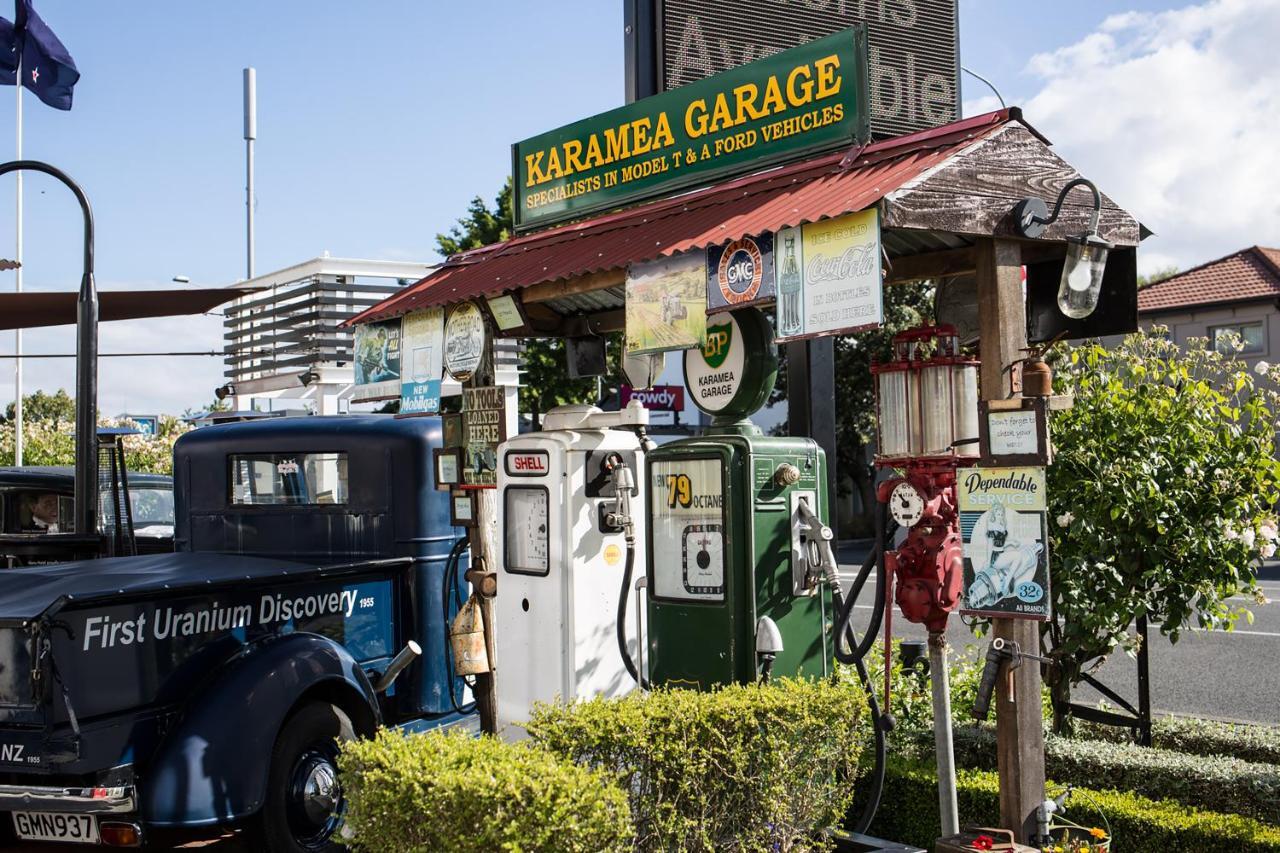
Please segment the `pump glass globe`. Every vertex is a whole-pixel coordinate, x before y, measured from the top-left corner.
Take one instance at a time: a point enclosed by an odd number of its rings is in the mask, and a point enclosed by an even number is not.
[[[1063,314],[1075,320],[1089,316],[1097,306],[1108,253],[1112,245],[1093,234],[1068,239],[1068,248],[1057,298],[1058,305]]]

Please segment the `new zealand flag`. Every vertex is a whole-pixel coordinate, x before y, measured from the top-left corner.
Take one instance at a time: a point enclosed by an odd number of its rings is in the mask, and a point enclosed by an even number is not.
[[[48,106],[63,110],[71,110],[73,89],[80,76],[73,60],[63,44],[33,9],[30,0],[17,0],[15,23],[0,18],[0,85],[23,85]]]

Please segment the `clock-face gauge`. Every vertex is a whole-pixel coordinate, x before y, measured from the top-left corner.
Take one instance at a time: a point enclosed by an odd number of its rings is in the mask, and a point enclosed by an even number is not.
[[[924,514],[925,502],[918,489],[909,482],[903,481],[894,488],[890,496],[890,515],[902,528],[910,528],[918,524]]]
[[[723,536],[720,524],[696,524],[686,526],[683,533],[683,582],[686,592],[693,594],[720,594],[724,589],[724,567]]]
[[[548,493],[540,487],[514,488],[507,489],[507,561],[509,569],[523,573],[546,574],[549,569]]]

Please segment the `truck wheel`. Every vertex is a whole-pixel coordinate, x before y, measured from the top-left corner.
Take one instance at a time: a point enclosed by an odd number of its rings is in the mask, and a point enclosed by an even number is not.
[[[270,853],[328,853],[345,849],[333,839],[341,826],[346,805],[337,775],[338,742],[356,739],[351,719],[339,708],[326,702],[313,702],[302,707],[286,721],[272,751],[266,799],[252,832],[261,847]]]

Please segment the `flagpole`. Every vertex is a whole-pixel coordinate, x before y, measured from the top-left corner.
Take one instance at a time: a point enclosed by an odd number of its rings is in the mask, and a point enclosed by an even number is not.
[[[15,435],[14,464],[21,467],[24,463],[23,353],[23,333],[21,329],[15,329]],[[20,169],[16,175],[17,180],[16,207],[16,245],[15,260],[18,265],[16,269],[16,292],[21,294],[23,287],[23,174]],[[22,75],[21,57],[19,55],[16,76],[16,159],[20,161],[23,157],[22,144],[23,140]]]

